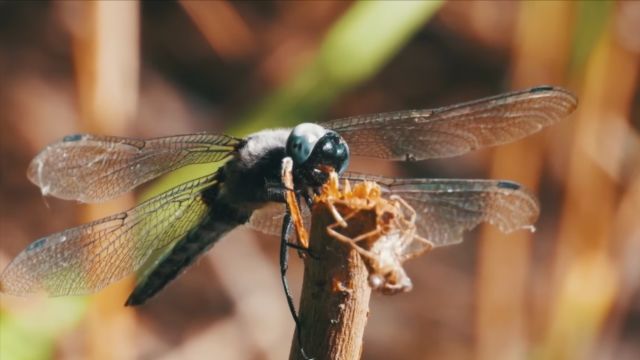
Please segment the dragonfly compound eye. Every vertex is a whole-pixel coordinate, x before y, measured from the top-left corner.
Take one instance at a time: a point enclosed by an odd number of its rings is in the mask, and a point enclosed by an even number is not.
[[[348,166],[349,162],[349,149],[347,144],[337,132],[328,130],[324,136],[318,140],[316,147],[319,149],[314,149],[311,156],[317,163],[332,166],[340,175],[344,172]]]
[[[321,126],[311,123],[302,123],[293,128],[287,140],[286,149],[287,155],[291,157],[296,165],[303,164],[308,159],[319,139],[327,133],[327,130]]]

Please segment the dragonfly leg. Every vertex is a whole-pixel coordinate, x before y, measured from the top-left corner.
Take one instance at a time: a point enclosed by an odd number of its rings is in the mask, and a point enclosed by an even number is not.
[[[292,248],[297,250],[301,258],[304,258],[304,256],[308,256],[313,259],[318,261],[320,257],[314,253],[311,249],[298,244],[287,241],[286,244],[287,247]]]
[[[293,227],[293,223],[291,219],[291,215],[287,206],[283,222],[281,238],[280,255],[280,265],[281,279],[289,309],[295,324],[297,339],[300,351],[304,359],[311,360],[304,351],[302,340],[301,331],[302,329],[299,317],[296,311],[286,275],[288,268],[288,247],[292,245],[287,240]]]
[[[298,254],[302,259],[306,254],[314,258],[308,248],[308,235],[305,229],[299,206],[301,198],[304,196],[302,191],[294,189],[290,171],[283,163],[283,174],[281,183],[269,182],[266,185],[267,200],[270,201],[284,203],[287,211],[293,221],[298,237],[297,244],[287,242],[288,238],[284,239],[287,246],[298,250]]]
[[[282,183],[272,182],[268,182],[265,187],[266,187],[267,200],[280,203],[286,203],[286,196],[287,192],[292,192],[298,197],[302,196],[309,207],[311,209],[312,200],[312,196],[304,191],[288,187]]]
[[[312,195],[308,192],[300,192],[298,195],[303,197],[309,209],[312,209],[313,205],[313,199]]]
[[[267,184],[266,188],[267,200],[280,203],[286,203],[286,191],[290,190],[286,188],[281,184]]]
[[[301,193],[296,191],[292,189],[288,189],[280,184],[268,184],[267,187],[268,201],[278,202],[286,204],[286,191],[295,191],[299,202],[301,196],[305,197]],[[297,250],[302,259],[306,255],[312,258],[317,260],[319,258],[315,255],[314,255],[310,249],[300,244],[296,243],[289,242],[287,237],[285,238],[286,246]]]

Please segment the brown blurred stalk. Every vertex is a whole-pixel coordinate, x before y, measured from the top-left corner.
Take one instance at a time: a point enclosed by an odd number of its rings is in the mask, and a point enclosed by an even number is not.
[[[139,72],[139,3],[131,1],[112,2],[99,1],[97,2],[66,2],[58,3],[61,15],[71,34],[72,46],[78,93],[78,103],[81,121],[80,128],[84,131],[102,134],[126,135],[130,122],[135,119],[137,108]],[[93,299],[88,316],[88,351],[87,358],[96,359],[131,359],[135,357],[133,332],[135,323],[132,311],[122,306],[132,287],[133,281],[122,281],[102,292]],[[86,206],[81,217],[83,222],[96,219],[131,207],[134,203],[133,196],[125,196],[106,204]]]
[[[296,330],[301,332],[302,344],[307,355],[315,359],[342,359],[346,360],[359,359],[362,352],[364,331],[369,311],[370,288],[367,280],[368,272],[360,256],[352,247],[329,236],[326,228],[336,221],[324,203],[320,203],[313,209],[313,219],[310,240],[310,247],[316,259],[308,258],[305,263],[304,281],[300,306],[301,329]],[[376,229],[376,210],[363,210],[349,221],[349,226],[339,231],[347,237],[354,237]],[[294,336],[290,355],[291,360],[300,360],[304,359],[300,351],[297,336]]]
[[[613,248],[621,245],[614,236],[614,225],[617,193],[616,180],[601,167],[596,159],[602,151],[601,147],[611,128],[619,122],[627,122],[638,75],[639,60],[637,55],[625,49],[616,41],[613,27],[615,23],[610,22],[608,29],[599,40],[587,63],[580,104],[575,121],[575,139],[571,148],[568,178],[555,262],[553,283],[556,287],[547,334],[537,354],[539,358],[583,358],[597,350],[599,334],[620,290],[620,265],[612,255]],[[625,146],[623,140],[608,145],[615,147]],[[620,160],[612,157],[605,162]],[[618,153],[609,148],[609,153]]]
[[[480,251],[476,338],[478,359],[512,359],[525,358],[528,351],[528,327],[527,306],[530,293],[528,288],[531,259],[531,233],[524,231],[505,235],[492,226],[484,226]],[[512,88],[517,89],[544,84],[563,84],[569,56],[570,32],[572,4],[567,2],[522,2],[520,6],[512,47],[513,53]],[[495,148],[490,177],[516,180],[532,190],[537,189],[542,169],[544,136],[539,134],[513,144]]]
[[[218,55],[227,60],[241,59],[252,53],[255,49],[255,40],[248,26],[229,2],[223,1],[197,1],[181,0],[180,3],[186,12],[207,40],[211,47],[215,50]]]

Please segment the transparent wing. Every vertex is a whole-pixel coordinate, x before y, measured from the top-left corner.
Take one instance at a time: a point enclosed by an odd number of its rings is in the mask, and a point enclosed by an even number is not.
[[[576,96],[561,88],[544,86],[521,91],[508,93],[487,98],[437,109],[406,111],[359,116],[335,120],[323,124],[324,126],[335,130],[346,140],[353,155],[396,160],[419,160],[460,155],[479,148],[511,142],[527,136],[568,116],[577,106]]]
[[[74,228],[39,239],[30,245],[13,260],[0,276],[0,291],[17,295],[22,295],[43,291],[53,296],[92,293],[139,269],[154,251],[171,244],[178,240],[205,218],[208,208],[202,198],[201,193],[204,189],[215,184],[214,174],[185,183],[143,203],[128,211],[111,216]]]
[[[352,181],[368,180],[377,182],[383,189],[383,193],[389,195],[398,195],[408,203],[417,213],[416,225],[419,234],[437,246],[444,246],[458,243],[463,240],[463,232],[471,229],[484,222],[493,224],[505,233],[523,228],[531,230],[539,214],[539,205],[534,195],[520,185],[514,182],[497,180],[428,179],[397,179],[350,173],[342,176]]]
[[[269,203],[269,204],[253,212],[247,224],[251,228],[269,235],[281,236],[282,224],[285,212],[285,205],[280,203]],[[311,219],[311,212],[305,201],[301,201],[299,204],[304,224],[307,231],[310,231]],[[295,232],[292,231],[290,235],[290,241],[295,237]]]
[[[89,135],[74,135],[65,137],[62,141],[48,146],[32,160],[27,175],[32,182],[41,188],[43,194],[69,200],[77,200],[85,202],[98,202],[107,200],[132,189],[141,184],[168,172],[189,164],[214,162],[224,160],[241,140],[223,135],[199,134],[190,134],[145,140]]]

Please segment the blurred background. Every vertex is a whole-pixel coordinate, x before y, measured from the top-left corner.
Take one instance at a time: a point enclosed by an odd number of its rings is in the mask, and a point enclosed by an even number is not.
[[[213,169],[210,165],[185,168],[114,202],[90,206],[43,197],[24,175],[30,160],[42,148],[70,133],[87,132],[135,137],[150,137],[206,131],[242,136],[259,129],[368,113],[440,106],[540,84],[562,85],[579,96],[579,108],[570,118],[524,141],[451,159],[404,164],[362,160],[353,161],[352,169],[387,175],[414,177],[505,178],[523,183],[538,194],[543,209],[534,234],[525,231],[504,235],[488,225],[467,234],[464,244],[434,251],[406,265],[415,289],[409,293],[390,297],[373,294],[363,359],[640,359],[640,1],[429,2],[208,2],[204,1],[132,2],[0,2],[0,269],[29,243],[42,236],[133,206],[140,199]],[[0,296],[0,359],[286,359],[294,329],[281,288],[277,263],[278,239],[241,228],[231,234],[148,304],[136,309],[122,307],[135,279],[125,279],[94,296],[49,299]],[[302,264],[294,255],[289,274],[296,297],[301,286]]]

